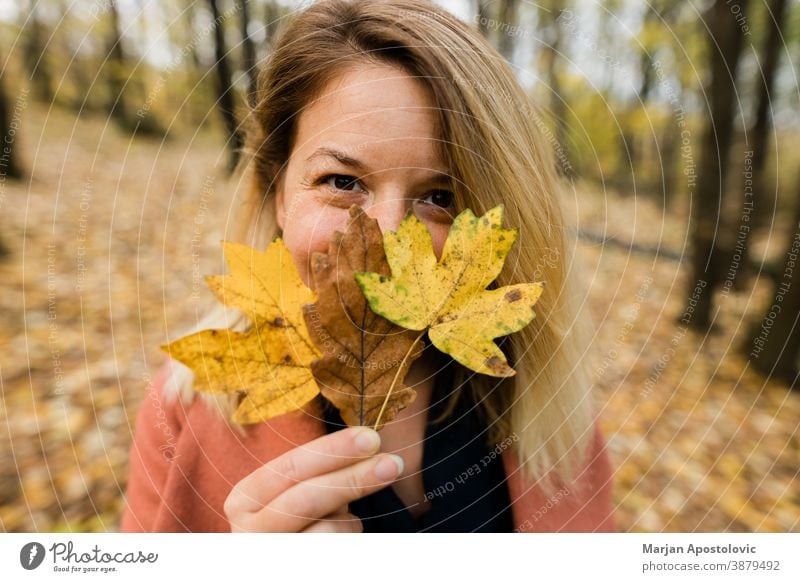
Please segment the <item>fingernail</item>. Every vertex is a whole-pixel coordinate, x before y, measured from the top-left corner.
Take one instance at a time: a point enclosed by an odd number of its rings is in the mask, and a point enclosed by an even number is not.
[[[361,428],[354,438],[356,446],[361,452],[368,453],[377,451],[380,446],[380,435],[375,431],[368,428]]]
[[[391,454],[382,458],[377,464],[374,470],[376,477],[382,481],[388,481],[394,479],[402,473],[404,466],[404,460],[398,455]]]

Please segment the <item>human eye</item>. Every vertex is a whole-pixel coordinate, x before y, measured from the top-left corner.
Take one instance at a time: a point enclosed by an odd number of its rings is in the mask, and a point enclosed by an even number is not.
[[[434,190],[429,193],[422,199],[423,203],[437,206],[444,209],[451,209],[454,205],[454,193],[448,190]]]
[[[323,184],[327,186],[332,190],[337,191],[358,192],[362,192],[363,190],[358,179],[350,175],[336,174],[328,174],[318,180],[318,184]],[[356,187],[359,189],[354,189]]]
[[[451,224],[456,214],[456,205],[455,196],[452,191],[444,189],[437,189],[430,191],[422,197],[417,198],[415,212],[418,218],[430,223],[443,224]]]

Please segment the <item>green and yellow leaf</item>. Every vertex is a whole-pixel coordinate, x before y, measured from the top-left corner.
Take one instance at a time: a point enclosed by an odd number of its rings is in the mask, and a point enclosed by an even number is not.
[[[470,369],[480,373],[499,377],[515,375],[514,371],[493,339],[516,332],[530,323],[536,315],[533,309],[543,290],[543,282],[523,283],[490,290],[485,289],[500,274],[506,258],[518,235],[518,229],[502,229],[503,206],[499,205],[478,218],[468,208],[458,215],[451,226],[440,260],[436,259],[430,234],[425,225],[409,212],[396,232],[384,232],[384,245],[392,277],[370,272],[355,273],[356,278],[373,311],[406,329],[421,330],[428,329],[429,338],[436,347]]]

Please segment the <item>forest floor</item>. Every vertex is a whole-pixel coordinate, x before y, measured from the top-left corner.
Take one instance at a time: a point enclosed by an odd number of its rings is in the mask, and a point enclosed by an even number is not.
[[[0,412],[0,528],[4,531],[113,531],[118,528],[127,474],[127,458],[136,415],[152,376],[165,358],[158,346],[182,335],[213,301],[201,276],[224,271],[219,246],[242,186],[225,178],[220,136],[203,134],[167,141],[133,140],[98,118],[75,119],[64,112],[30,106],[20,128],[22,160],[33,177],[20,183],[5,181],[0,199],[1,236],[9,254],[0,263],[0,326],[2,401]],[[686,219],[677,212],[665,215],[655,201],[584,191],[568,203],[581,228],[625,244],[601,244],[578,240],[577,257],[589,291],[589,307],[597,329],[596,395],[615,472],[615,503],[620,531],[800,532],[800,433],[800,393],[752,372],[737,346],[748,326],[770,300],[766,284],[720,296],[717,332],[703,337],[687,330],[679,322],[689,292],[685,261],[632,252],[625,245],[661,246],[680,255],[686,255]]]

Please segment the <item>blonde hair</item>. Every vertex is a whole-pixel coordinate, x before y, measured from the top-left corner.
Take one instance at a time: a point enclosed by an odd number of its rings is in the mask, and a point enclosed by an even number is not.
[[[320,0],[290,17],[258,78],[257,96],[246,120],[247,137],[239,169],[249,180],[249,189],[233,239],[261,249],[281,233],[275,219],[274,186],[291,153],[299,114],[343,67],[360,63],[395,65],[426,84],[439,112],[442,153],[456,182],[454,192],[458,208],[471,208],[478,216],[501,202],[505,208],[505,227],[519,227],[519,236],[495,285],[545,280],[546,286],[536,308],[537,317],[525,328],[499,341],[517,375],[502,379],[463,372],[456,376],[456,386],[469,386],[490,429],[492,443],[511,438],[524,475],[550,493],[557,487],[574,487],[578,470],[585,467],[587,448],[592,441],[594,414],[586,350],[592,330],[589,315],[582,314],[575,266],[569,248],[559,199],[563,190],[557,176],[553,152],[541,131],[540,114],[520,87],[509,65],[479,34],[442,9],[422,0],[379,1]],[[244,315],[217,305],[192,330],[227,327],[242,331],[250,325]],[[191,370],[176,362],[166,387],[189,402],[193,396]],[[200,394],[228,419],[236,397]]]

